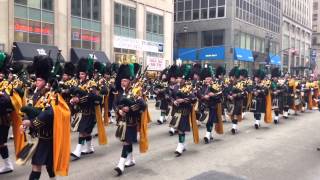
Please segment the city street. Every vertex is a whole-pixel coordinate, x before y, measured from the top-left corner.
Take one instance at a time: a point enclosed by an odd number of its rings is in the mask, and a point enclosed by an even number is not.
[[[114,176],[113,168],[117,165],[121,152],[121,143],[114,137],[115,129],[115,125],[111,125],[107,130],[109,143],[105,146],[97,146],[97,138],[94,139],[95,149],[95,153],[79,160],[71,163],[70,167],[69,176],[63,178],[59,177],[56,179],[84,180],[113,179],[141,179],[149,180],[153,179],[170,180],[190,179],[195,180],[271,180],[315,180],[320,179],[320,152],[316,150],[320,143],[320,113],[316,110],[295,116],[290,116],[288,120],[281,119],[280,124],[262,124],[262,128],[258,130],[253,129],[253,116],[251,113],[247,114],[245,120],[239,124],[240,132],[234,136],[228,131],[231,127],[231,123],[224,123],[225,135],[215,136],[215,141],[207,145],[203,143],[203,138],[205,131],[204,125],[200,129],[200,138],[201,142],[197,145],[193,144],[192,135],[190,133],[186,136],[187,150],[181,157],[175,157],[174,153],[178,140],[178,136],[170,137],[168,133],[168,123],[160,126],[156,122],[159,112],[154,109],[154,102],[149,103],[153,122],[150,124],[149,133],[149,138],[150,146],[149,151],[145,154],[138,153],[138,146],[134,145],[134,152],[136,160],[136,166],[125,169],[124,175],[120,178]],[[7,180],[27,180],[32,166],[26,166],[20,167],[16,166],[14,172],[10,174],[0,176],[0,179]],[[77,141],[77,133],[72,133],[72,150],[75,146]],[[48,179],[47,173],[44,168],[41,179]],[[13,153],[12,148],[13,141],[9,141],[11,158]],[[2,160],[0,164],[2,167]]]

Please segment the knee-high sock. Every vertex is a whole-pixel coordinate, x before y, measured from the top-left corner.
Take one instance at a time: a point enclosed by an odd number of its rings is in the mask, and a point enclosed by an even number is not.
[[[184,143],[185,141],[185,134],[183,133],[184,134],[179,134],[179,143]]]
[[[130,145],[123,145],[123,147],[121,155],[122,158],[127,158],[128,155],[130,150]]]
[[[0,147],[0,152],[1,156],[3,159],[7,159],[9,156],[8,148],[6,145],[2,147]]]
[[[32,171],[29,177],[29,180],[39,180],[41,175],[41,172],[38,172]]]
[[[78,140],[78,144],[82,144],[83,145],[85,143],[86,137],[79,137]]]

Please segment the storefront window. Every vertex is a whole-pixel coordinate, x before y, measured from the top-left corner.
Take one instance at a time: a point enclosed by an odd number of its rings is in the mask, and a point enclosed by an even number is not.
[[[53,0],[15,0],[15,12],[14,27],[15,31],[14,36],[14,40],[19,42],[27,42],[52,45],[54,42],[54,21],[53,4]]]
[[[41,43],[41,23],[36,21],[29,21],[29,26],[31,28],[29,29],[33,31],[29,31],[29,42],[34,43]]]
[[[53,24],[43,23],[42,24],[42,44],[53,44]]]
[[[15,41],[29,42],[28,41],[28,29],[29,31],[28,21],[26,20],[19,19],[15,19],[15,34],[14,32]]]
[[[72,34],[72,39],[71,46],[77,48],[81,48],[81,38],[80,40],[81,30],[79,29],[74,29],[74,28],[71,30]]]
[[[100,50],[101,48],[101,0],[71,0],[72,6],[71,12],[72,14],[72,35],[71,46],[75,48],[91,49],[96,50]]]
[[[115,57],[115,61],[116,63],[120,63],[124,61],[125,60],[131,62],[137,62],[136,50],[135,52],[135,50],[123,49],[118,48],[114,48]]]

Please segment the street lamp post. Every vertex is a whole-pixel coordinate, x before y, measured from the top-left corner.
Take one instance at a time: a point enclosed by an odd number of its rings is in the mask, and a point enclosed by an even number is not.
[[[267,44],[266,51],[267,55],[266,62],[266,69],[268,74],[270,73],[270,69],[271,65],[270,66],[271,60],[270,55],[271,41],[273,38],[273,34],[269,33],[267,33],[265,37],[267,40]]]

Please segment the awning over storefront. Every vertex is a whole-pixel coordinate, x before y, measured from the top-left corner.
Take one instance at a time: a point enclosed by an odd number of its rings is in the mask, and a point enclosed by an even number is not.
[[[279,55],[277,55],[269,54],[271,64],[274,65],[281,65],[281,59]]]
[[[179,54],[178,57],[182,60],[192,60],[192,61],[197,59],[197,49],[195,48],[179,48],[178,53]]]
[[[238,48],[234,48],[234,59],[236,60],[250,62],[254,62],[254,60],[253,56],[252,51],[246,49]]]
[[[199,50],[199,60],[224,60],[225,58],[225,48],[223,47],[210,47],[206,48],[203,48]]]
[[[71,48],[71,62],[75,64],[77,64],[77,63],[82,57],[86,57],[93,56],[93,59],[102,63],[110,63],[109,59],[108,58],[105,53],[106,52],[100,51],[94,51],[85,49],[75,48]]]
[[[59,50],[57,46],[52,46],[39,44],[22,42],[15,42],[12,44],[16,47],[13,48],[13,59],[16,61],[24,61],[22,60],[29,61],[33,61],[34,57],[34,56],[41,55],[45,55],[43,56],[49,55],[54,61],[57,60],[58,54],[59,54]],[[64,62],[64,59],[60,54],[60,61]]]

